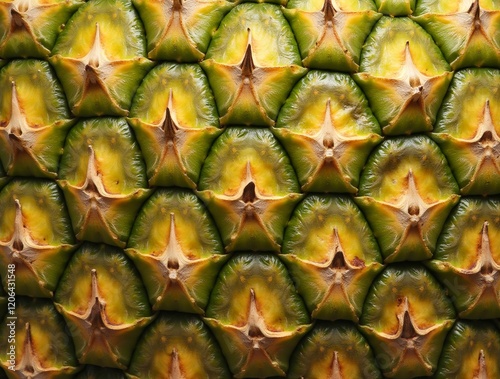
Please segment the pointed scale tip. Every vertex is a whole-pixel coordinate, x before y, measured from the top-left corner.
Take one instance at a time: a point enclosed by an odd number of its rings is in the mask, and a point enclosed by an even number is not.
[[[247,45],[246,50],[244,56],[240,65],[241,73],[242,77],[251,77],[253,72],[255,68],[255,65],[253,57],[252,46],[252,34],[250,28],[247,29],[248,34],[247,39]]]

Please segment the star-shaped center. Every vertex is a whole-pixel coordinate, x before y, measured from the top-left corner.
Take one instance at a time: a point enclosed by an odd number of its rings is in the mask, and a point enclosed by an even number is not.
[[[470,268],[457,268],[445,262],[446,267],[450,269],[456,274],[465,279],[471,285],[473,290],[469,290],[470,298],[468,308],[460,314],[465,315],[469,312],[474,310],[483,301],[489,304],[491,301],[495,301],[500,309],[500,292],[497,287],[500,285],[500,263],[496,262],[492,255],[491,246],[488,229],[489,223],[485,220],[480,235],[480,239],[477,250],[477,255],[474,266]]]
[[[247,161],[245,177],[241,182],[239,187],[233,195],[215,194],[211,192],[210,199],[218,209],[224,209],[229,215],[233,222],[230,229],[228,238],[229,242],[225,249],[229,251],[236,249],[240,239],[246,240],[251,236],[259,239],[268,246],[267,249],[279,251],[280,247],[273,232],[272,226],[268,224],[267,220],[271,214],[275,217],[274,212],[279,212],[281,205],[287,208],[297,200],[298,196],[294,194],[279,196],[266,195],[260,192],[259,188],[253,176],[250,161]]]
[[[36,240],[32,236],[23,219],[22,207],[19,200],[15,198],[15,208],[14,230],[12,235],[8,241],[0,241],[0,251],[5,257],[4,262],[14,263],[18,270],[23,270],[24,275],[30,275],[31,281],[26,280],[26,285],[31,286],[34,284],[38,286],[42,294],[49,297],[53,296],[52,289],[55,283],[53,281],[49,283],[46,278],[51,276],[54,270],[57,266],[46,268],[41,266],[36,262],[40,259],[55,259],[57,255],[62,261],[71,249],[71,246],[67,244],[48,244],[42,245]]]
[[[92,345],[96,339],[100,339],[102,335],[108,334],[115,327],[109,321],[106,312],[106,303],[102,298],[99,292],[98,283],[97,271],[94,269],[91,270],[91,299],[88,304],[85,313],[81,314],[76,314],[88,328],[90,340],[88,345]]]
[[[31,264],[36,260],[39,255],[43,254],[44,250],[53,249],[53,246],[40,245],[35,241],[33,239],[24,224],[21,205],[19,200],[15,198],[16,212],[15,210],[14,232],[10,240],[5,242],[0,241],[0,247],[4,247],[10,250],[10,254],[14,262],[19,264],[20,263],[24,265],[33,271]]]
[[[407,187],[405,195],[401,197],[400,201],[394,205],[396,207],[405,213],[407,219],[407,223],[412,226],[418,226],[420,221],[422,217],[432,205],[425,202],[421,196],[416,185],[414,176],[412,170],[410,169],[407,176]]]
[[[196,254],[211,251],[205,246],[194,247],[190,242],[192,237],[186,236],[191,232],[185,232],[179,236],[179,230],[176,224],[176,215],[172,212],[169,216],[169,224],[166,230],[166,244],[154,250],[145,251],[140,248],[130,248],[125,250],[137,264],[142,275],[148,278],[145,282],[149,297],[154,310],[174,310],[193,313],[204,314],[204,309],[208,300],[208,294],[202,289],[210,286],[211,281],[215,280],[216,271],[228,257],[214,252],[206,256],[201,256]],[[186,238],[182,238],[183,234],[187,237],[187,243],[183,244]]]
[[[487,33],[487,25],[486,20],[484,20],[482,16],[486,14],[486,11],[481,8],[479,0],[474,0],[470,6],[467,12],[470,17],[470,31],[469,37],[467,43],[469,43],[475,33],[481,33],[485,37],[487,41],[491,43],[491,40]]]
[[[360,273],[358,271],[365,269],[365,264],[362,260],[358,259],[353,262],[348,260],[344,252],[340,239],[337,228],[334,227],[328,251],[328,257],[325,262],[319,263],[308,260],[298,259],[305,264],[313,267],[322,273],[321,275],[324,279],[328,287],[321,301],[313,313],[313,318],[317,311],[321,309],[330,299],[337,291],[347,303],[352,311],[355,318],[357,319],[356,313],[346,290],[347,285]]]
[[[252,34],[250,28],[248,29],[246,50],[241,60],[238,64],[227,67],[232,73],[237,87],[231,103],[225,115],[220,115],[222,116],[220,120],[221,124],[227,124],[229,121],[233,112],[237,111],[237,107],[253,107],[267,125],[274,125],[274,120],[270,119],[261,103],[257,88],[260,77],[266,73],[266,70],[273,70],[270,68],[262,67],[256,63],[252,49]]]
[[[50,126],[36,127],[30,126],[20,103],[15,81],[12,81],[11,113],[8,123],[4,126],[0,126],[0,136],[5,142],[8,158],[6,165],[7,171],[12,170],[16,164],[16,160],[21,156],[26,156],[43,172],[48,176],[55,176],[55,173],[48,172],[47,168],[42,164],[36,154],[33,150],[36,146],[38,138],[43,135]]]
[[[19,362],[16,366],[16,371],[20,373],[27,378],[36,378],[37,376],[46,372],[51,372],[56,370],[52,369],[45,369],[41,364],[36,354],[32,339],[31,332],[31,327],[28,321],[25,326],[26,334],[24,339],[21,358]]]
[[[347,174],[346,169],[342,164],[341,160],[344,154],[366,142],[375,140],[376,136],[372,135],[368,137],[364,136],[346,136],[339,132],[332,120],[331,99],[326,101],[325,114],[321,127],[315,135],[311,136],[292,133],[299,138],[305,138],[309,143],[316,156],[315,168],[313,172],[309,177],[306,184],[303,186],[303,190],[307,190],[319,180],[325,176],[325,171],[329,171],[333,170],[334,176],[338,178],[349,192],[356,193],[358,189],[351,184],[352,178]]]
[[[126,195],[120,194],[113,194],[108,192],[99,173],[97,160],[95,156],[95,152],[92,145],[88,145],[89,155],[89,159],[88,159],[86,176],[84,182],[80,187],[74,186],[74,188],[79,190],[82,196],[82,199],[85,199],[88,204],[89,212],[92,210],[96,211],[99,215],[99,217],[102,217],[101,208],[106,208],[106,203],[114,199],[121,199],[127,196]]]
[[[408,86],[414,89],[414,95],[413,100],[415,101],[421,96],[424,86],[432,77],[424,74],[418,69],[413,60],[412,55],[410,49],[410,42],[406,41],[404,52],[404,60],[398,74],[396,74],[395,78],[406,84]]]
[[[486,100],[483,112],[483,118],[479,125],[476,135],[470,142],[477,142],[485,150],[487,155],[491,156],[493,152],[500,151],[500,138],[497,133],[495,127],[492,117],[490,105],[490,101]]]
[[[273,353],[283,343],[297,334],[297,331],[285,331],[279,332],[270,330],[267,325],[257,306],[256,295],[254,289],[250,289],[250,301],[245,324],[241,326],[223,325],[223,328],[237,337],[246,350],[246,358],[241,368],[241,371],[236,375],[244,375],[249,368],[257,364],[261,367],[264,365],[274,368],[277,375],[285,375],[285,373],[274,360]]]
[[[61,305],[56,304],[59,310],[74,327],[73,332],[73,338],[84,341],[83,346],[79,351],[79,361],[85,363],[88,355],[103,354],[109,357],[117,367],[126,368],[121,362],[121,358],[115,350],[114,344],[118,338],[125,338],[126,333],[144,323],[148,319],[144,318],[131,323],[116,324],[109,320],[106,310],[106,302],[100,293],[98,283],[98,277],[96,269],[91,269],[91,295],[85,311],[81,313],[66,310]]]
[[[117,37],[109,35],[109,31],[106,27],[101,28],[100,23],[96,23],[92,43],[85,55],[80,56],[85,52],[69,49],[65,52],[51,56],[49,59],[60,76],[72,111],[75,115],[88,117],[97,115],[124,116],[129,114],[128,110],[131,97],[123,92],[123,74],[127,73],[127,79],[131,83],[138,82],[138,74],[144,74],[151,63],[137,52],[137,56],[133,58],[124,58],[125,52],[119,56],[113,55],[112,49],[107,49],[106,41],[112,40]]]
[[[339,132],[332,121],[331,103],[331,99],[327,99],[324,119],[320,129],[312,138],[317,144],[317,145],[322,147],[323,153],[323,162],[339,166],[338,159],[339,157],[345,149],[344,145],[348,144],[352,141],[359,141],[364,139],[361,137],[346,137]]]
[[[283,142],[287,150],[296,152],[291,155],[292,161],[297,163],[300,167],[297,173],[302,186],[302,190],[306,192],[342,192],[357,193],[356,186],[362,166],[357,167],[352,164],[352,159],[364,162],[372,147],[382,140],[381,136],[365,128],[366,124],[358,121],[358,116],[352,112],[347,123],[344,117],[340,116],[343,120],[338,122],[335,117],[338,113],[332,109],[332,100],[329,96],[326,101],[322,118],[317,121],[317,126],[312,130],[304,130],[301,123],[296,129],[280,127],[273,130]],[[345,108],[346,104],[334,102],[334,108],[338,109]],[[309,128],[312,123],[308,122],[304,127]],[[339,129],[339,123],[344,129]]]
[[[30,124],[27,118],[27,114],[26,106],[20,97],[18,91],[15,81],[12,81],[11,96],[10,118],[2,123],[0,123],[0,143],[5,151],[2,158],[6,171],[12,176],[19,175],[22,171],[22,175],[26,175],[26,165],[31,172],[31,175],[54,178],[57,176],[56,167],[48,162],[50,158],[58,156],[58,152],[62,146],[60,144],[63,140],[62,135],[67,128],[71,125],[71,121],[60,119],[46,126],[44,121]],[[42,144],[45,147],[49,146],[51,149],[41,149]],[[24,88],[24,96],[29,95]],[[35,75],[41,74],[39,70]]]
[[[492,255],[488,229],[488,222],[485,221],[481,233],[481,240],[478,249],[478,254],[475,267],[470,270],[464,270],[463,273],[470,274],[479,274],[484,287],[492,287],[497,283],[500,277],[500,264],[495,261]],[[499,306],[500,304],[500,297],[499,299]]]
[[[178,272],[183,270],[189,262],[182,250],[182,248],[179,243],[176,234],[175,217],[174,213],[170,213],[170,229],[167,246],[158,258],[165,268],[168,274],[168,281],[178,281]]]
[[[366,92],[368,99],[374,103],[375,112],[381,123],[385,134],[398,135],[424,131],[431,131],[433,127],[433,120],[436,116],[435,104],[440,102],[453,73],[445,70],[449,68],[443,59],[433,70],[433,75],[428,75],[417,66],[418,60],[413,60],[412,49],[412,43],[415,44],[415,51],[421,51],[421,42],[420,38],[413,42],[406,40],[400,51],[396,70],[382,73],[377,76],[364,71],[356,76],[361,80],[360,84]],[[391,107],[386,107],[381,99],[391,99]]]
[[[437,323],[427,328],[421,328],[414,322],[410,309],[409,300],[406,296],[400,300],[399,310],[396,315],[398,322],[398,328],[396,332],[391,334],[383,332],[375,331],[375,333],[381,341],[383,341],[400,354],[394,369],[385,375],[389,375],[396,372],[400,367],[405,365],[405,361],[412,362],[416,360],[421,368],[427,375],[431,375],[433,370],[432,366],[428,361],[426,355],[429,345],[432,344],[432,336],[440,332],[446,323],[439,324]]]
[[[181,50],[182,53],[178,56],[173,55],[170,59],[180,60],[183,52],[190,60],[202,60],[205,54],[198,49],[197,45],[189,34],[184,21],[196,11],[193,4],[184,5],[184,0],[163,0],[163,9],[168,18],[163,25],[165,25],[159,36],[155,38],[156,43],[149,52],[149,57],[153,59],[168,59],[169,54],[173,54],[172,51]],[[167,46],[175,47],[169,52]]]
[[[29,132],[31,129],[23,112],[20,105],[16,87],[15,81],[11,81],[12,86],[11,109],[11,115],[8,123],[5,127],[0,126],[0,130],[2,130],[8,134],[9,138],[16,140],[18,140]]]
[[[247,162],[246,169],[246,174],[244,179],[240,184],[238,191],[233,196],[220,195],[220,198],[234,203],[244,217],[258,217],[259,204],[272,197],[267,197],[260,193],[259,189],[256,184],[253,176],[250,162]]]
[[[2,8],[2,20],[5,24],[2,25],[2,35],[0,38],[0,50],[4,53],[10,54],[10,58],[17,57],[38,57],[36,58],[48,57],[50,54],[52,34],[58,34],[61,24],[61,16],[68,9],[74,8],[76,4],[66,1],[15,0],[12,0],[0,3],[0,8]],[[19,44],[20,37],[25,43]]]
[[[323,30],[317,44],[320,45],[326,40],[330,37],[334,37],[336,41],[339,45],[343,49],[344,53],[350,57],[349,51],[345,48],[341,40],[340,35],[337,30],[336,25],[336,17],[338,18],[343,13],[348,13],[342,11],[336,0],[325,0],[321,11],[323,13],[324,21],[324,25]],[[355,64],[354,62],[351,63]]]
[[[393,202],[388,202],[375,200],[376,206],[381,209],[385,209],[388,215],[393,219],[393,223],[398,226],[399,230],[395,234],[399,241],[393,252],[385,259],[391,261],[398,256],[401,250],[405,250],[413,245],[413,249],[422,249],[422,253],[429,257],[433,256],[429,245],[428,234],[434,226],[434,218],[442,211],[458,200],[458,196],[453,195],[446,199],[442,200],[438,200],[431,203],[426,202],[422,197],[418,189],[412,169],[409,169],[406,179],[406,188],[399,201]]]
[[[204,60],[201,65],[205,70],[213,87],[217,86],[214,92],[219,112],[221,125],[234,124],[265,126],[274,126],[279,109],[278,104],[287,98],[280,95],[288,93],[284,88],[292,88],[296,81],[305,73],[305,69],[292,63],[281,65],[276,62],[267,62],[264,56],[261,63],[256,58],[254,47],[251,28],[246,28],[247,38],[245,49],[239,62],[223,63],[225,58],[221,56],[222,62],[214,58]],[[279,93],[275,91],[268,91],[275,82],[279,82],[283,91]]]
[[[154,128],[156,138],[160,143],[161,148],[159,158],[153,168],[152,175],[149,180],[150,183],[155,183],[162,174],[162,169],[166,168],[169,172],[174,171],[179,171],[187,185],[192,188],[196,188],[196,184],[187,174],[187,170],[181,158],[181,151],[186,143],[190,140],[189,135],[196,134],[202,135],[203,130],[182,127],[178,122],[174,104],[173,92],[170,88],[168,103],[162,120],[156,125],[150,125]]]
[[[319,14],[316,12],[312,13],[308,18],[315,23],[318,31],[318,37],[313,47],[309,52],[307,56],[303,61],[304,65],[309,66],[317,58],[316,55],[321,55],[326,52],[328,57],[332,60],[332,54],[336,56],[336,59],[340,59],[342,69],[355,72],[359,69],[359,65],[355,62],[351,52],[348,48],[348,43],[353,41],[344,41],[345,36],[342,33],[342,28],[348,24],[350,16],[358,17],[363,12],[346,12],[341,9],[336,0],[325,0]],[[303,12],[306,14],[309,12]]]
[[[153,270],[160,270],[164,279],[164,283],[161,293],[156,299],[157,304],[161,303],[163,300],[167,301],[171,290],[180,290],[184,296],[192,306],[196,312],[203,314],[204,310],[197,304],[190,291],[192,283],[188,281],[198,275],[198,269],[204,267],[214,261],[221,259],[223,256],[210,256],[205,258],[191,259],[186,256],[179,242],[177,235],[175,221],[175,213],[170,213],[170,226],[165,249],[157,256],[149,255],[141,257],[147,260],[152,260],[154,265]],[[154,304],[153,309],[159,308]]]
[[[125,247],[125,243],[121,241],[112,226],[115,220],[107,215],[114,208],[118,208],[131,199],[136,197],[140,197],[144,190],[138,189],[128,194],[114,193],[110,193],[106,188],[99,172],[98,165],[93,146],[88,145],[89,155],[85,180],[82,185],[75,185],[63,179],[60,183],[67,195],[72,196],[72,203],[73,207],[78,209],[80,219],[77,223],[77,238],[83,239],[88,227],[96,227],[99,233],[103,233],[119,246]]]
[[[491,23],[498,11],[496,10],[489,11],[482,8],[479,0],[467,0],[462,2],[458,13],[450,15],[451,19],[456,22],[465,33],[463,36],[464,40],[460,47],[459,54],[453,62],[451,62],[451,66],[456,69],[460,67],[466,61],[465,57],[468,53],[469,46],[472,50],[469,54],[477,55],[477,49],[478,43],[482,45],[484,52],[488,51],[490,55],[487,65],[492,65],[491,58],[498,62],[500,58],[500,49],[491,30]],[[486,57],[475,57],[476,64],[485,64],[480,60]]]
[[[353,296],[349,288],[357,286],[360,280],[370,276],[374,276],[381,265],[377,261],[367,265],[364,261],[356,257],[352,260],[348,259],[342,246],[338,230],[335,226],[329,242],[327,253],[327,259],[323,262],[319,262],[301,258],[296,255],[284,254],[282,258],[291,263],[295,261],[301,266],[301,269],[318,279],[311,282],[316,291],[321,291],[322,295],[320,301],[316,304],[311,316],[316,318],[335,317],[338,315],[332,314],[332,307],[336,309],[335,313],[339,313],[339,309],[343,309],[342,318],[348,317],[353,320],[358,320],[358,312],[355,306]],[[316,290],[316,286],[321,287]]]
[[[96,29],[93,43],[91,48],[86,55],[77,60],[83,68],[84,86],[84,92],[87,92],[93,88],[97,88],[102,91],[107,92],[107,88],[104,82],[107,76],[108,70],[105,68],[113,64],[107,57],[101,41],[100,25],[96,22]]]
[[[464,193],[468,193],[477,183],[484,170],[486,177],[491,176],[491,172],[496,172],[496,175],[500,175],[500,138],[496,130],[492,116],[490,106],[490,101],[486,100],[484,107],[482,120],[479,124],[475,135],[471,139],[458,138],[450,135],[449,137],[454,145],[462,147],[473,155],[473,161],[469,163],[475,168],[468,184],[460,190]]]
[[[11,27],[10,32],[12,33],[16,31],[16,30],[20,30],[24,29],[30,31],[31,28],[27,20],[28,13],[32,10],[36,8],[35,1],[31,0],[15,0],[12,4],[10,12],[11,18]]]

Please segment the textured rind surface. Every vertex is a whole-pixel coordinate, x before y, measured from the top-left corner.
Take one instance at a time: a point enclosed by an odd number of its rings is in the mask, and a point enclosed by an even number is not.
[[[195,188],[197,184],[202,165],[215,138],[220,134],[219,121],[214,99],[206,77],[199,65],[191,64],[177,64],[163,63],[151,70],[143,80],[134,97],[128,121],[134,130],[147,166],[148,183],[152,186],[175,186]]]
[[[449,66],[430,36],[416,23],[405,17],[392,18],[387,16],[381,18],[376,24],[365,42],[360,61],[360,72],[354,75],[355,79],[365,92],[373,111],[386,135],[400,135],[431,131],[443,97],[450,81],[452,74]]]
[[[164,376],[167,371],[174,378],[177,363],[184,379],[218,378],[223,379],[231,377],[219,347],[210,331],[198,316],[164,312],[147,328],[138,343],[136,352],[130,366],[128,378],[154,379]]]
[[[65,329],[65,325],[62,317],[57,311],[52,301],[45,299],[39,299],[19,296],[16,300],[16,312],[17,318],[13,324],[15,328],[15,342],[14,346],[16,361],[15,365],[16,370],[11,377],[16,378],[24,378],[33,374],[41,377],[67,379],[71,378],[81,369],[76,356],[72,340]],[[1,340],[0,366],[8,372],[12,373],[9,352],[13,343],[9,339],[9,329],[3,328],[0,334]]]
[[[437,246],[434,259],[426,263],[448,289],[457,310],[462,318],[467,319],[500,318],[500,284],[498,272],[500,265],[500,248],[497,242],[500,235],[500,225],[499,200],[495,198],[486,199],[478,198],[463,198],[454,209],[444,227]]]
[[[382,268],[379,248],[367,223],[359,209],[351,199],[345,196],[317,195],[309,195],[297,206],[289,221],[280,258],[286,265],[294,281],[299,293],[304,299],[309,311],[314,318],[331,320],[345,319],[357,322],[361,313],[365,297],[373,280]]]
[[[495,0],[491,0],[451,2],[441,0],[419,1],[413,19],[424,27],[432,36],[450,64],[456,70],[469,67],[500,67],[500,40],[498,36],[498,22],[500,18],[500,4]]]
[[[223,248],[215,224],[207,210],[197,196],[189,191],[158,189],[146,202],[137,216],[128,242],[126,251],[140,271],[154,309],[193,312],[203,314],[218,272],[229,256],[222,256]],[[191,233],[194,229],[198,233]]]
[[[282,376],[288,369],[290,355],[298,341],[311,328],[309,315],[302,300],[296,291],[285,267],[275,255],[242,253],[232,257],[222,269],[215,285],[208,305],[205,319],[219,342],[233,374],[237,377],[266,377],[276,375]],[[226,297],[228,292],[232,293],[232,298]]]
[[[48,0],[24,2],[10,0],[0,2],[0,56],[7,58],[30,57],[45,58],[50,54],[56,40],[65,23],[79,7],[83,4],[83,0]]]
[[[450,300],[445,294],[440,285],[425,267],[415,264],[399,265],[388,266],[375,281],[367,297],[360,323],[362,331],[374,349],[374,353],[380,364],[383,374],[391,378],[405,378],[431,375],[436,369],[446,335],[454,323],[455,311]],[[371,306],[371,304],[381,304],[377,307]]]
[[[254,3],[213,0],[67,0],[0,0],[0,139],[23,149],[12,153],[20,163],[10,165],[5,142],[0,149],[0,239],[3,266],[29,246],[31,264],[53,272],[47,283],[30,279],[20,264],[16,268],[18,302],[17,349],[30,353],[26,314],[36,323],[37,342],[30,359],[23,359],[16,371],[0,370],[0,377],[32,378],[51,348],[73,363],[39,377],[200,379],[208,371],[208,377],[310,377],[344,379],[361,377],[497,379],[500,338],[499,130],[500,4],[497,0],[356,0],[260,0]],[[49,230],[54,223],[65,225],[64,253],[45,261],[31,252],[57,236]],[[0,296],[0,316],[13,315],[6,269],[2,270]],[[57,191],[52,207],[34,192],[44,186]],[[54,133],[35,143],[35,133],[46,125]],[[9,318],[0,325],[1,344],[7,340]],[[84,214],[91,214],[88,221],[72,226]],[[52,310],[38,315],[41,302]],[[39,148],[32,158],[26,150]]]
[[[342,1],[332,2],[328,0],[323,2],[319,1],[289,1],[283,12],[295,34],[302,59],[303,66],[311,68],[352,72],[356,72],[359,67],[359,59],[364,41],[375,23],[382,15],[374,11],[374,4],[367,1],[352,2]]]
[[[93,0],[80,7],[59,37],[49,60],[58,74],[67,95],[68,102],[73,113],[81,117],[88,117],[96,115],[126,116],[135,92],[145,74],[154,64],[146,58],[146,44],[142,23],[131,3],[125,0]],[[75,33],[79,35],[78,42],[74,38]]]
[[[133,0],[134,5],[138,11],[144,24],[147,40],[148,58],[152,59],[182,62],[194,62],[203,59],[212,37],[226,13],[231,10],[234,4],[221,0],[197,0],[188,3],[179,10],[174,1],[162,1],[154,2],[146,0]]]
[[[374,150],[367,163],[361,177],[359,195],[355,200],[367,217],[386,261],[423,260],[431,258],[442,227],[448,214],[459,199],[457,184],[442,153],[436,144],[428,136],[420,135],[413,137],[398,137],[385,140]],[[437,171],[441,175],[433,175]]]
[[[46,180],[38,180],[18,178],[11,181],[0,194],[0,248],[0,271],[4,288],[8,289],[9,268],[15,265],[15,277],[17,284],[15,290],[16,295],[22,295],[38,297],[52,297],[61,276],[76,246],[74,237],[70,228],[69,216],[60,190],[54,182]]]
[[[58,166],[65,138],[70,128],[74,123],[66,102],[65,94],[53,70],[47,62],[33,59],[14,60],[4,67],[0,75],[0,159],[7,172],[10,176],[29,176],[55,178],[57,174]]]
[[[449,334],[442,354],[436,374],[436,379],[443,379],[453,377],[459,379],[470,377],[471,372],[478,376],[482,374],[488,378],[494,378],[500,376],[500,368],[498,357],[500,354],[500,333],[493,323],[486,321],[474,322],[463,320],[456,322]],[[460,365],[456,364],[457,360],[463,361]],[[481,359],[482,354],[484,358],[484,363]]]
[[[54,300],[59,312],[64,316],[75,345],[76,353],[80,363],[95,364],[100,366],[124,369],[128,367],[136,343],[144,327],[151,322],[153,317],[144,286],[135,267],[122,250],[108,245],[85,243],[74,254],[55,293]]]
[[[346,322],[327,323],[318,321],[315,326],[300,342],[291,359],[291,364],[288,377],[294,378],[305,377],[312,379],[322,379],[325,374],[333,377],[340,372],[343,378],[378,379],[382,377],[374,358],[370,346],[362,335],[354,325]]]
[[[485,68],[470,68],[459,71],[455,74],[447,94],[444,100],[431,137],[437,142],[445,155],[461,189],[461,193],[467,195],[493,195],[500,194],[500,70]]]
[[[309,72],[296,84],[280,111],[276,126],[272,130],[287,151],[304,192],[341,192],[356,193],[359,180],[359,175],[372,148],[382,140],[380,128],[368,105],[366,98],[349,75],[338,73],[331,73],[314,70]]]
[[[78,238],[96,242],[103,242],[121,247],[125,246],[137,212],[141,205],[151,192],[147,187],[146,170],[141,152],[130,127],[123,118],[93,118],[80,121],[68,134],[63,155],[60,163],[59,178],[59,185],[63,189],[75,234]],[[114,164],[107,164],[110,160]]]

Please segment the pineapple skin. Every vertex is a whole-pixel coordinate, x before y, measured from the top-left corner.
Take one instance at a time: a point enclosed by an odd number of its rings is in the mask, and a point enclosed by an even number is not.
[[[0,377],[17,378],[337,378],[448,378],[499,379],[500,367],[500,2],[493,0],[465,0],[453,4],[444,0],[267,0],[251,1],[197,0],[0,0],[0,317]]]

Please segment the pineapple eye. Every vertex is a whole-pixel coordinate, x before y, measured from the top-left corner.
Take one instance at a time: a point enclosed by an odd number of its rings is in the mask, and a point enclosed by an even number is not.
[[[13,244],[13,250],[19,252],[21,252],[24,248],[24,244],[19,240],[15,240]]]
[[[334,148],[334,142],[332,136],[330,134],[326,134],[323,140],[323,146],[328,149],[330,149]]]
[[[417,205],[410,205],[408,208],[408,214],[414,216],[418,216],[420,212],[419,206]]]
[[[332,259],[331,267],[332,269],[336,269],[338,270],[343,269],[347,267],[343,252],[341,251],[337,251],[333,260]]]
[[[248,203],[254,203],[257,198],[255,190],[255,182],[251,182],[246,185],[246,186],[243,191],[242,200],[243,202]]]
[[[403,327],[401,337],[405,339],[412,339],[417,336],[417,333],[412,323],[410,316],[408,312],[405,312],[404,316]]]
[[[177,261],[173,260],[169,260],[168,263],[167,267],[172,270],[178,270],[179,268],[179,263]]]
[[[0,377],[59,377],[119,379],[197,378],[491,378],[500,372],[500,0],[0,0],[0,319]]]

